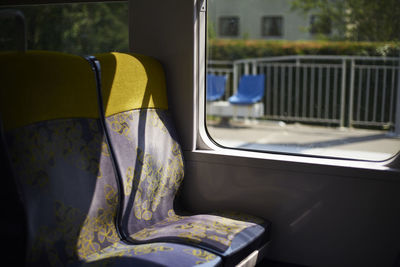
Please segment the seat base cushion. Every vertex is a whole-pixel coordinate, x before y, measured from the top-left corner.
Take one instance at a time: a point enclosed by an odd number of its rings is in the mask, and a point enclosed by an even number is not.
[[[130,236],[133,242],[149,242],[161,241],[170,242],[187,243],[197,247],[206,249],[211,252],[222,257],[225,264],[232,265],[237,263],[255,250],[260,248],[263,244],[267,242],[270,228],[270,223],[261,219],[246,215],[237,213],[220,213],[223,217],[215,215],[202,215],[186,216],[172,215],[161,221]]]
[[[118,242],[104,249],[97,253],[90,255],[83,264],[85,266],[95,266],[99,265],[104,266],[153,266],[200,266],[204,267],[219,266],[222,262],[220,257],[202,249],[180,244],[166,243],[154,243],[139,245],[129,245],[122,242]]]

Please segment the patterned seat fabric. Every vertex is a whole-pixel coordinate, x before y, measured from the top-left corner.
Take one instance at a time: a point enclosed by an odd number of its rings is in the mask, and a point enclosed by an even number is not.
[[[200,264],[207,266],[219,265],[221,258],[205,250],[181,244],[158,243],[131,245],[121,242],[115,224],[115,220],[118,204],[118,193],[116,179],[109,152],[98,117],[98,108],[94,76],[88,63],[83,58],[60,53],[35,51],[24,53],[0,53],[0,112],[4,127],[4,139],[19,190],[24,201],[28,228],[27,261],[30,266],[100,265],[123,266],[129,265],[142,266],[190,266]],[[124,115],[119,113],[115,118]],[[126,186],[127,194],[130,186]],[[149,216],[142,212],[141,216]],[[146,209],[146,203],[141,206]]]
[[[234,264],[259,247],[266,241],[269,230],[268,222],[247,215],[233,214],[182,216],[176,214],[173,205],[175,195],[183,179],[184,171],[182,154],[172,122],[168,112],[164,73],[160,64],[153,59],[140,55],[113,53],[96,55],[100,62],[102,77],[102,91],[106,121],[106,126],[110,134],[110,142],[115,152],[115,160],[119,169],[124,190],[124,205],[121,220],[121,229],[130,240],[137,243],[163,241],[169,241],[192,244],[209,250],[223,257],[226,264]]]

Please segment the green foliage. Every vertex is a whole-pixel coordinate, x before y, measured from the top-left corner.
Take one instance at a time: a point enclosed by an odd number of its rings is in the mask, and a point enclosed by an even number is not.
[[[317,19],[314,26],[316,31],[323,32],[326,28],[328,23],[331,24],[332,32],[329,38],[336,40],[367,41],[398,41],[400,30],[400,5],[398,0],[307,0],[292,0],[291,6],[292,11],[298,11],[304,14],[310,13],[316,15]]]
[[[217,34],[216,33],[215,28],[215,24],[209,20],[207,22],[207,32],[208,36],[207,36],[209,40],[213,40],[216,39]]]
[[[23,12],[26,18],[28,43],[28,49],[60,51],[70,53],[83,55],[103,52],[116,51],[127,52],[129,47],[128,38],[128,6],[126,2],[118,2],[116,3],[81,3],[73,4],[51,5],[28,6],[17,8]],[[15,29],[9,27],[3,30],[10,32]]]
[[[400,47],[399,43],[360,42],[355,42],[309,41],[276,41],[254,40],[249,41],[235,40],[211,40],[209,43],[209,55],[210,59],[219,60],[234,60],[246,58],[268,57],[273,56],[296,55],[348,55],[371,56],[399,56]]]

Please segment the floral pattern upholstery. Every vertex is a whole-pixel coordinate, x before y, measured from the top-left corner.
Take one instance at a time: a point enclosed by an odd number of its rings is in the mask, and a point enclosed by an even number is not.
[[[5,147],[10,156],[12,167],[25,206],[28,233],[27,262],[29,266],[93,266],[124,266],[128,265],[147,266],[218,266],[224,258],[224,265],[235,264],[261,244],[265,237],[267,223],[262,220],[241,215],[229,216],[222,214],[183,216],[175,214],[173,203],[184,176],[184,161],[171,120],[166,109],[167,105],[163,72],[159,63],[148,57],[114,53],[108,55],[102,66],[103,74],[111,79],[102,84],[112,84],[121,77],[108,100],[106,126],[111,134],[109,140],[116,153],[116,166],[121,174],[123,190],[119,192],[116,174],[108,145],[103,134],[104,130],[98,118],[93,76],[88,63],[80,57],[57,53],[30,51],[26,53],[10,53],[0,58],[1,73],[8,73],[3,80],[4,86],[0,88],[3,103],[0,107],[5,128]],[[122,62],[142,78],[126,74],[121,66],[115,67]],[[121,230],[130,237],[130,245],[119,237]],[[122,214],[117,214],[119,207],[119,194],[123,194]],[[117,229],[116,220],[121,215],[123,228]],[[33,94],[31,98],[19,97],[18,90],[24,95]],[[145,103],[148,107],[131,108]],[[30,79],[20,79],[23,73]],[[131,97],[125,97],[132,92],[138,89]],[[40,95],[31,93],[39,91]]]
[[[106,266],[116,266],[136,263],[140,265],[145,264],[152,266],[162,263],[162,259],[168,259],[170,266],[184,262],[187,266],[203,264],[219,265],[220,258],[204,250],[182,245],[163,243],[155,243],[144,245],[129,245],[121,242],[114,223],[118,204],[116,182],[107,146],[104,141],[98,119],[65,119],[41,122],[9,131],[6,135],[8,148],[21,192],[24,198],[28,217],[28,266],[63,266],[67,264],[76,265],[84,264]]]
[[[142,243],[152,241],[169,241],[193,244],[208,249],[225,256],[225,252],[230,248],[234,239],[241,233],[247,233],[247,243],[251,243],[263,235],[265,231],[262,219],[247,216],[247,220],[241,220],[218,216],[218,214],[210,215],[180,216],[175,214],[173,204],[174,198],[183,180],[184,170],[182,153],[168,112],[160,109],[137,109],[115,114],[106,118],[106,124],[109,130],[112,144],[116,153],[116,162],[122,176],[124,188],[124,198],[123,229],[130,237],[132,242]],[[250,228],[254,230],[250,233],[244,231]]]

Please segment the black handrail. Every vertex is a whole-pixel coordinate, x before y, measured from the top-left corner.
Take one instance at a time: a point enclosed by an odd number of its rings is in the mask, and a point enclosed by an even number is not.
[[[119,169],[117,164],[115,152],[110,138],[110,134],[106,125],[106,121],[102,95],[101,84],[101,68],[99,60],[93,56],[88,56],[84,58],[90,63],[92,71],[94,72],[96,83],[97,96],[98,102],[100,122],[105,136],[106,141],[110,154],[110,159],[111,159],[116,179],[118,190],[118,204],[116,218],[116,229],[119,236],[122,241],[129,243],[127,240],[129,240],[129,236],[127,236],[123,230],[122,225],[122,214],[124,206],[124,194],[122,177]]]

